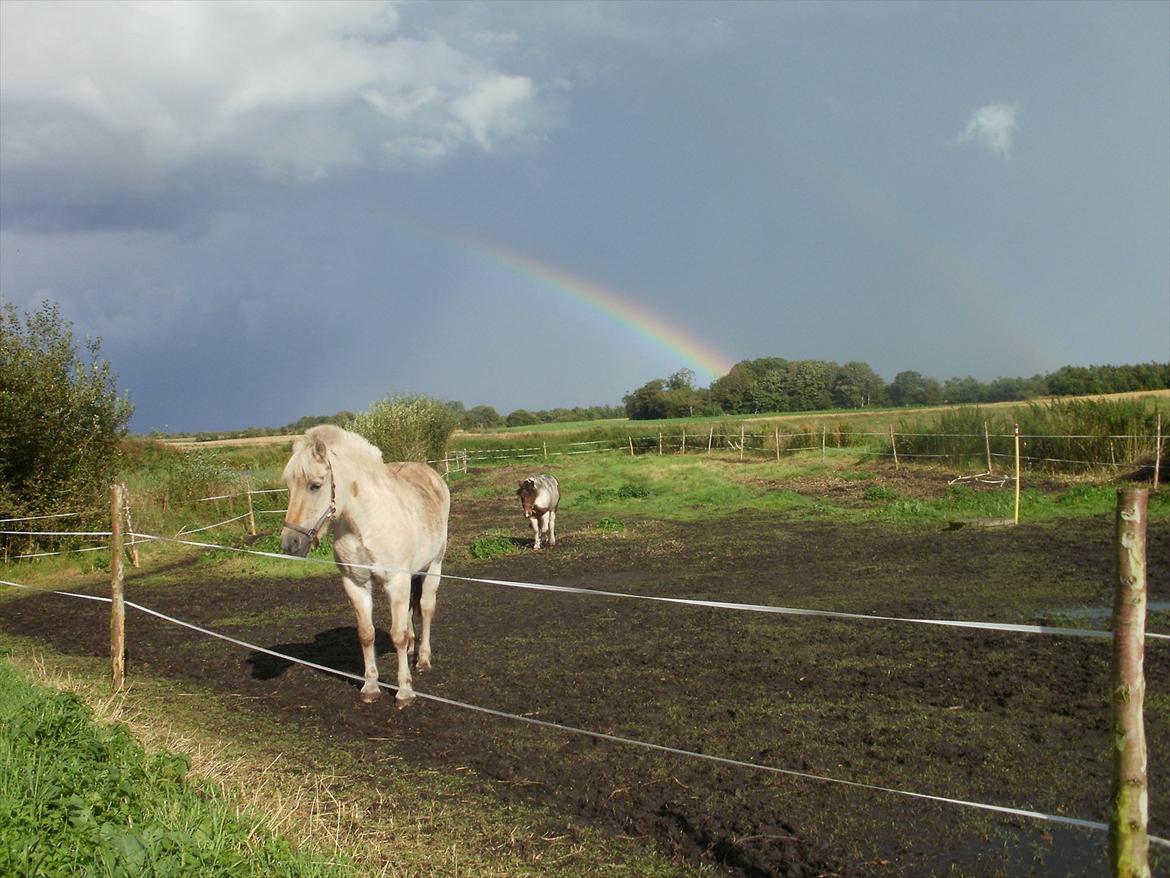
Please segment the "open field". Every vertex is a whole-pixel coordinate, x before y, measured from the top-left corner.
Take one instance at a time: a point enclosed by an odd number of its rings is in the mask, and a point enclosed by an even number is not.
[[[713,755],[878,786],[1102,821],[1109,792],[1108,641],[741,613],[593,596],[541,593],[450,579],[440,590],[435,671],[418,679],[419,690],[505,712]],[[1110,604],[1113,573],[1111,489],[1051,478],[1030,485],[1022,527],[992,529],[949,526],[956,519],[998,517],[1011,491],[948,487],[945,471],[875,465],[739,463],[668,457],[555,463],[565,491],[556,550],[534,554],[512,493],[528,469],[506,466],[477,470],[453,483],[452,538],[445,573],[625,592],[907,617],[1102,626],[1094,613]],[[655,845],[684,873],[698,863],[732,875],[1098,875],[1104,873],[1105,834],[654,752],[422,702],[406,712],[359,703],[356,684],[254,651],[229,646],[133,613],[128,620],[128,676],[173,681],[174,691],[230,706],[235,722],[272,747],[285,735],[320,765],[343,759],[354,785],[371,795],[392,778],[429,786],[429,776],[460,779],[436,797],[481,795],[520,807],[547,808],[551,836],[577,825]],[[272,650],[350,672],[361,671],[353,619],[334,572],[254,558],[203,558],[146,548],[143,571],[129,571],[128,599]],[[108,617],[93,603],[51,596],[9,597],[0,618],[5,635],[80,659],[105,655]],[[1147,649],[1152,833],[1170,836],[1170,706],[1170,647],[1152,642]],[[1152,501],[1149,545],[1151,601],[1170,602],[1170,506],[1164,495]],[[648,874],[635,868],[571,865],[532,866],[534,874]],[[500,556],[474,559],[470,547],[489,534],[505,547]],[[379,663],[389,668],[386,604],[379,602]],[[100,574],[72,574],[74,586],[99,594],[106,588]],[[1170,631],[1170,611],[1152,613],[1150,630]]]

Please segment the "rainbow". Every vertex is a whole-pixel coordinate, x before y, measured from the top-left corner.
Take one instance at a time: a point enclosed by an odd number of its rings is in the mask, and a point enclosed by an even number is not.
[[[633,301],[629,297],[499,244],[478,239],[455,237],[456,242],[465,249],[493,264],[530,279],[575,301],[582,303],[661,348],[681,358],[683,362],[707,379],[714,379],[727,373],[734,363],[729,357],[695,337],[692,333],[666,320],[659,315]]]

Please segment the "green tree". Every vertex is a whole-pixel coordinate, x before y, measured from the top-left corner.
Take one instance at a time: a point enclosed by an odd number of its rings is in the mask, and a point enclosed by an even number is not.
[[[354,417],[348,428],[368,439],[381,450],[386,461],[437,461],[445,455],[448,441],[460,418],[451,405],[422,395],[397,395],[374,403],[369,410]]]
[[[851,361],[840,367],[835,377],[831,395],[834,405],[843,408],[859,408],[879,404],[883,400],[885,384],[879,375],[866,363],[858,361]]]
[[[87,359],[78,354],[70,323],[64,320],[57,305],[46,301],[35,311],[25,314],[23,322],[13,303],[0,303],[0,509],[18,514],[38,514],[89,506],[103,499],[119,465],[118,446],[134,409],[127,397],[117,395],[116,378],[108,362],[100,358],[100,339],[86,340]]]
[[[658,419],[668,417],[669,407],[665,381],[661,379],[654,379],[623,397],[627,417],[632,420],[639,420]]]
[[[494,407],[487,405],[477,405],[463,414],[462,419],[462,426],[467,429],[486,428],[494,428],[504,426],[505,422]]]
[[[506,416],[505,422],[507,426],[511,427],[531,425],[541,422],[539,418],[536,414],[522,408],[514,410]]]

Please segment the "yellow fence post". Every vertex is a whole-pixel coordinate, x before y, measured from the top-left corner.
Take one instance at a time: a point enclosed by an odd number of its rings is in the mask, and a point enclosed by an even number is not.
[[[121,485],[113,484],[111,488],[111,589],[110,646],[113,686],[116,691],[124,688],[125,659],[125,616],[124,603],[122,523],[123,509],[123,493]]]
[[[1018,423],[1014,423],[1014,446],[1015,468],[1014,514],[1014,524],[1018,525],[1020,518],[1020,493],[1021,489],[1020,480],[1020,469],[1021,465],[1020,452],[1020,433]]]
[[[1113,878],[1149,878],[1147,756],[1143,714],[1145,689],[1143,661],[1147,594],[1146,557],[1146,518],[1149,492],[1144,489],[1119,489],[1116,522],[1118,570],[1113,611],[1113,661],[1111,683],[1113,746],[1113,780],[1109,827],[1110,860]]]

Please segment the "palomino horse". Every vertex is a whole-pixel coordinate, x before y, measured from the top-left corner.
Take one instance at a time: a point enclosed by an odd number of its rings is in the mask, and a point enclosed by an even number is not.
[[[380,696],[374,644],[372,583],[377,582],[385,591],[391,604],[391,636],[398,656],[396,707],[405,708],[415,699],[408,656],[415,646],[413,619],[412,574],[425,574],[417,599],[422,621],[416,659],[419,672],[431,668],[430,632],[446,545],[450,497],[447,485],[433,469],[423,463],[383,463],[380,450],[361,436],[332,425],[313,427],[296,444],[282,476],[289,489],[289,506],[280,537],[284,552],[305,558],[326,531],[332,530],[334,554],[347,595],[354,608],[364,663],[363,702],[373,702]]]

